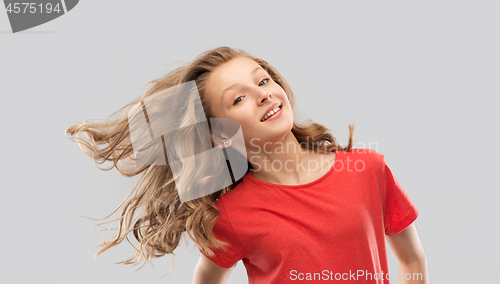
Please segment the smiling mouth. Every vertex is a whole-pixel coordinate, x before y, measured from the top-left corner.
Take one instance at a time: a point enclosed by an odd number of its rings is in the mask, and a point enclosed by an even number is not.
[[[280,105],[278,109],[273,114],[269,116],[268,117],[266,113],[266,115],[262,120],[261,118],[261,122],[264,122],[275,115],[282,107],[282,105]]]

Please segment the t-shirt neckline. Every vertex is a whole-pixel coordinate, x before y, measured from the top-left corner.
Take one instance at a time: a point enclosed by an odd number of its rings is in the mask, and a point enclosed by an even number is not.
[[[289,188],[287,189],[301,188],[308,187],[321,182],[329,176],[335,171],[335,167],[338,162],[339,158],[339,153],[343,151],[338,150],[336,151],[335,152],[335,159],[329,171],[319,178],[311,182],[303,184],[297,185],[292,185],[276,184],[260,180],[255,177],[254,178],[253,171],[249,171],[248,177],[249,181],[250,181],[258,185],[272,187]]]

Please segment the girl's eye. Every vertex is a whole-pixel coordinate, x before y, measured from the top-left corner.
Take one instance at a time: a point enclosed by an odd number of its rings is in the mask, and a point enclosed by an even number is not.
[[[265,81],[266,81],[266,84],[270,79],[271,78],[266,78],[264,79],[260,82],[259,82],[259,86],[263,86],[260,84],[261,83]],[[239,103],[240,101],[237,100],[240,98],[242,98],[242,96],[241,96],[237,98],[236,99],[233,103],[233,105],[235,105]]]
[[[261,82],[266,81],[266,84],[270,79],[271,78],[266,78],[262,80],[259,84],[259,86],[261,86],[260,83],[263,83]]]
[[[240,102],[237,102],[239,98],[242,98],[242,96],[238,97],[234,102],[233,105],[235,105],[239,103]]]

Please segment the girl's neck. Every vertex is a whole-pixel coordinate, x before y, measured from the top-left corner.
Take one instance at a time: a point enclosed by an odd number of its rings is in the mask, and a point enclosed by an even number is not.
[[[254,170],[253,171],[254,177],[260,180],[271,183],[278,184],[295,185],[304,184],[315,180],[330,170],[335,160],[335,153],[329,152],[325,153],[318,150],[303,149],[291,131],[285,137],[282,142],[268,143],[263,145],[256,151],[248,151],[247,157]]]

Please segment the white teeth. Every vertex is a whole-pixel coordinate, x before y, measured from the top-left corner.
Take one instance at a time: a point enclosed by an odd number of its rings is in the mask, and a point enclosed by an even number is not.
[[[275,113],[280,109],[280,106],[278,106],[276,107],[267,114],[266,115],[262,121],[264,121]]]

